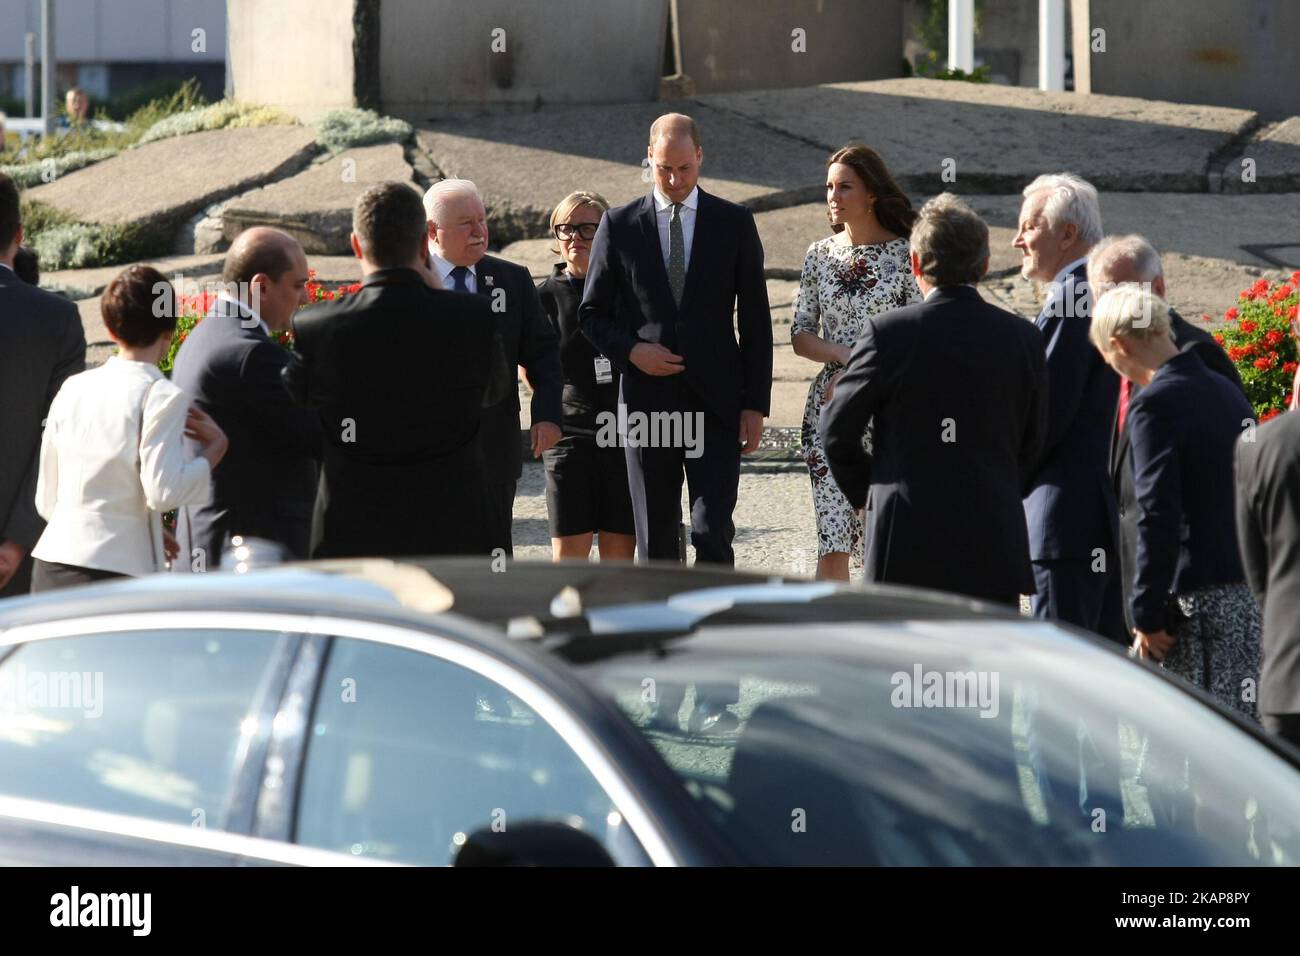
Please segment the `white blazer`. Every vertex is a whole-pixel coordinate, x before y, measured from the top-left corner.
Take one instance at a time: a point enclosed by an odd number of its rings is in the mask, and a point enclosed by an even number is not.
[[[135,575],[165,570],[161,514],[183,505],[204,505],[211,499],[210,467],[206,458],[187,459],[183,434],[190,399],[152,365],[114,357],[102,366],[68,378],[52,402],[42,440],[36,507],[48,525],[31,554],[44,561]]]

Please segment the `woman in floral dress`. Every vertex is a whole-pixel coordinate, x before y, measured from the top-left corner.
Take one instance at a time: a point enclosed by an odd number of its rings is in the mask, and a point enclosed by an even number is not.
[[[830,473],[818,427],[818,417],[850,355],[868,317],[921,300],[920,292],[911,271],[908,236],[916,216],[909,200],[893,180],[878,153],[864,145],[850,145],[835,152],[827,162],[827,205],[833,234],[809,246],[794,307],[791,344],[795,353],[824,366],[811,385],[804,412],[801,445],[811,478],[818,533],[817,578],[848,580],[850,555],[862,553],[863,525],[861,517],[849,504]]]

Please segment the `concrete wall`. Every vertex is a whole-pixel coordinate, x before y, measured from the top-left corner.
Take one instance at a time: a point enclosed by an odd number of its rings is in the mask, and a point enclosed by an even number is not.
[[[522,2],[515,0],[381,0],[378,48],[378,90],[385,112],[420,120],[455,109],[533,105],[539,98],[546,103],[645,101],[655,98],[662,69],[668,0],[564,0],[560,2]],[[493,30],[504,29],[504,52],[493,51]]]
[[[233,95],[239,99],[273,104],[309,120],[329,109],[354,105],[355,59],[352,28],[357,0],[227,0],[229,19],[230,67]]]
[[[805,86],[823,83],[898,77],[902,58],[902,0],[677,0],[682,71],[693,80],[698,93]],[[803,29],[807,52],[794,52],[792,31]]]
[[[1221,105],[1257,110],[1265,120],[1300,114],[1300,4],[1292,0],[1103,0],[1088,0],[1092,28],[1105,28],[1107,52],[1090,54],[1091,92],[1138,96],[1179,102]]]
[[[211,0],[57,0],[55,7],[56,57],[64,62],[82,63],[193,61],[207,63],[224,61],[226,38],[225,4]],[[38,58],[41,21],[39,0],[0,0],[0,62],[22,62],[25,55],[25,34],[30,32],[38,35]],[[198,54],[192,50],[192,31],[197,27],[206,30],[206,51]]]

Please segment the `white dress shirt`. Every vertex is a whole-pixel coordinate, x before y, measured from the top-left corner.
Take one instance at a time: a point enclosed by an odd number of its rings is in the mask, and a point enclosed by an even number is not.
[[[454,281],[449,275],[456,266],[430,250],[430,257],[437,275],[442,284],[442,288],[449,291],[455,291]],[[476,271],[476,266],[467,266],[468,274],[466,278],[466,284],[468,291],[472,293],[477,292]]]
[[[670,228],[672,213],[672,201],[656,186],[652,192],[656,206],[656,217],[664,265],[667,270],[671,249],[671,237]],[[698,204],[698,186],[695,186],[684,201],[678,215],[681,223],[686,267],[689,269]]]
[[[183,391],[164,377],[154,365],[113,357],[102,366],[67,378],[51,405],[43,436],[36,499],[37,512],[49,523],[31,554],[44,561],[133,575],[164,570],[161,513],[186,505],[204,505],[210,501],[210,467],[206,458],[187,459],[182,436],[190,401]]]

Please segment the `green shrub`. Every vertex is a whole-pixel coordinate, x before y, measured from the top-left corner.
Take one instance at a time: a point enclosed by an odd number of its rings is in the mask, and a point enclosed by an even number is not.
[[[410,123],[395,118],[382,116],[370,110],[358,109],[337,109],[326,114],[316,123],[317,141],[335,153],[351,148],[380,143],[404,143],[410,140],[414,131]]]
[[[271,107],[228,100],[224,100],[207,106],[194,108],[162,118],[149,127],[136,142],[136,146],[176,136],[216,129],[273,125],[291,123],[292,119],[280,111]]]

